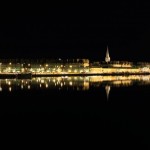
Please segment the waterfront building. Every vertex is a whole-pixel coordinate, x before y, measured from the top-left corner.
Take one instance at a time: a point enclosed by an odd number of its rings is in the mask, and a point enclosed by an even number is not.
[[[101,61],[97,61],[93,62],[88,60],[90,59],[68,59],[64,60],[59,58],[59,59],[9,59],[0,59],[0,74],[17,74],[30,73],[33,75],[39,75],[64,74],[113,74],[130,74],[146,73],[150,73],[150,63],[148,62],[139,62],[135,63],[126,61],[110,61],[110,59],[109,50],[107,46],[105,61],[99,62]]]
[[[23,72],[27,73],[28,72],[37,73],[41,74],[40,73],[61,74],[72,73],[70,74],[77,73],[85,73],[89,72],[89,60],[87,59],[68,59],[64,60],[60,59],[39,59],[35,60],[23,59],[1,59],[0,62],[0,72],[3,73],[23,73]]]

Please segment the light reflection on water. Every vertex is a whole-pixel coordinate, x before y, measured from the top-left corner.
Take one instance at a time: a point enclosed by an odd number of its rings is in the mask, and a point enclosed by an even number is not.
[[[41,89],[52,89],[65,90],[70,89],[79,91],[82,90],[88,90],[91,88],[104,87],[106,91],[107,97],[108,99],[109,95],[109,92],[111,87],[117,87],[128,86],[132,86],[133,84],[140,85],[146,85],[150,84],[150,75],[131,75],[129,76],[73,76],[53,77],[38,77],[30,79],[0,79],[0,92],[4,91],[8,91],[11,92],[17,90],[22,90]]]
[[[132,88],[127,88],[130,86],[141,86],[150,85],[150,75],[142,76],[137,76],[133,75],[131,76],[87,76],[83,77],[79,76],[66,77],[40,77],[29,79],[0,79],[0,95],[1,101],[0,106],[1,114],[4,114],[5,119],[10,120],[8,116],[12,114],[13,121],[16,116],[18,116],[16,120],[20,120],[21,117],[27,119],[30,125],[32,120],[38,120],[36,124],[40,121],[44,126],[48,123],[48,127],[54,122],[59,125],[63,122],[66,127],[72,123],[81,128],[84,127],[87,133],[87,127],[93,132],[97,133],[106,139],[108,139],[102,135],[104,130],[104,135],[111,135],[109,139],[113,139],[115,133],[119,138],[114,140],[117,141],[125,136],[124,140],[126,145],[126,140],[132,135],[131,133],[143,132],[147,133],[148,127],[147,123],[149,111],[149,94],[147,88],[143,89],[141,93],[136,89],[130,91],[126,90],[127,89],[134,89]],[[126,136],[122,130],[126,132],[129,131],[129,137]],[[125,91],[120,88],[125,86]],[[50,119],[50,124],[46,121]],[[55,88],[56,92],[52,90],[50,90]],[[66,91],[69,89],[72,91],[70,92]],[[69,121],[65,124],[66,119]],[[81,125],[85,120],[85,124]],[[92,122],[89,126],[86,125]],[[43,89],[45,91],[40,93]],[[122,100],[123,97],[126,100]],[[131,141],[136,137],[133,137]],[[60,90],[64,92],[58,91]],[[91,128],[91,124],[93,125]],[[135,139],[139,139],[139,137]]]

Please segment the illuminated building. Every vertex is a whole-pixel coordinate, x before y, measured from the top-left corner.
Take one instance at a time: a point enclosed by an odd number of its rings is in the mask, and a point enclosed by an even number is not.
[[[59,58],[60,59],[38,59],[34,60],[26,59],[1,59],[0,62],[0,74],[1,76],[8,75],[12,75],[25,74],[29,73],[36,76],[49,75],[67,75],[65,74],[72,75],[88,75],[95,74],[100,75],[107,74],[105,75],[116,74],[145,74],[150,73],[150,63],[148,62],[136,62],[136,63],[125,61],[110,61],[110,57],[108,48],[107,46],[105,61],[99,62],[101,61],[93,62],[89,61],[89,59],[68,59],[64,60]]]

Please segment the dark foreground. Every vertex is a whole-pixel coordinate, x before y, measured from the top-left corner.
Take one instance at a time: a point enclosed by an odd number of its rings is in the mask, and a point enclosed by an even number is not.
[[[47,140],[56,146],[62,146],[66,145],[66,147],[71,144],[71,148],[75,147],[78,148],[84,148],[88,147],[93,148],[97,147],[116,148],[141,148],[149,143],[149,117],[150,111],[149,107],[150,103],[149,86],[138,87],[134,85],[135,86],[129,87],[112,88],[108,101],[106,98],[104,87],[91,88],[87,91],[74,91],[70,89],[59,90],[55,89],[34,90],[26,91],[28,90],[11,91],[13,92],[4,91],[0,93],[0,109],[1,129],[4,133],[3,138],[7,137],[8,133],[11,134],[10,138],[14,138],[16,136],[19,138],[27,136],[28,140],[37,140],[42,139]],[[53,143],[55,140],[56,144]]]

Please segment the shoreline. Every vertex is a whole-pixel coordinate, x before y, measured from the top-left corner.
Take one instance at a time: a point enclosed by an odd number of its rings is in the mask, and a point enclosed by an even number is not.
[[[146,73],[140,72],[142,73],[138,72],[140,73],[86,73],[82,74],[84,73],[73,74],[69,73],[65,74],[46,74],[48,73],[44,74],[45,73],[41,74],[26,73],[21,74],[13,73],[1,74],[0,72],[0,79],[7,78],[19,78],[17,79],[23,78],[21,79],[25,78],[29,78],[29,79],[33,77],[54,77],[69,76],[121,76],[119,75],[123,76],[138,75],[150,75],[150,73]]]

